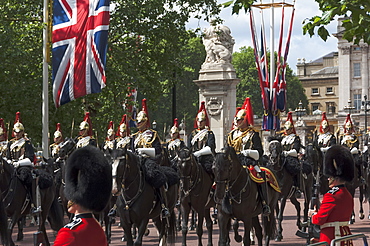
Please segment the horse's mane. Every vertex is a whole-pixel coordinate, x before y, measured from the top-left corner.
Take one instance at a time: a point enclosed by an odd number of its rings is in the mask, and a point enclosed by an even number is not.
[[[188,147],[184,146],[186,147],[181,148],[179,152],[178,153],[179,158],[181,159],[189,157],[191,153],[191,151]]]
[[[214,162],[216,167],[217,166],[220,171],[226,171],[227,166],[222,164],[228,159],[229,156],[230,158],[230,159],[239,163],[240,163],[234,148],[230,146],[225,146],[222,150],[222,151],[216,154],[215,162]]]

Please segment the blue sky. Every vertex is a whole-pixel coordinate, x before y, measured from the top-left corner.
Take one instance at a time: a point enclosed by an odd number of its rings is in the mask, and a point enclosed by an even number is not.
[[[315,15],[319,15],[320,13],[317,3],[313,0],[296,0],[295,7],[295,17],[288,58],[288,63],[295,73],[298,58],[305,58],[307,62],[321,57],[333,51],[337,51],[337,38],[330,36],[326,42],[317,36],[310,38],[309,35],[303,35],[302,26],[303,21]],[[249,18],[249,14],[245,14],[242,10],[239,15],[231,15],[231,8],[227,8],[222,10],[220,17],[224,20],[223,24],[231,29],[231,34],[235,40],[234,51],[239,51],[240,47],[252,45]],[[275,52],[277,49],[281,19],[281,8],[274,8],[274,26]],[[265,22],[266,37],[268,49],[270,49],[270,21],[271,9],[266,9],[262,11]],[[192,19],[187,26],[193,29],[199,27],[203,30],[209,26],[209,23]],[[292,9],[293,8],[285,8],[285,29],[284,34],[286,36]],[[254,7],[254,14],[256,25],[257,33],[261,25],[260,23],[261,15],[258,10]],[[333,21],[327,28],[331,34],[336,32],[337,21]],[[284,1],[292,5],[293,1]],[[273,1],[269,0],[262,3],[270,3]],[[227,1],[225,0],[219,0],[220,3]],[[285,40],[283,40],[284,46],[285,48]],[[282,2],[276,0],[273,2]]]

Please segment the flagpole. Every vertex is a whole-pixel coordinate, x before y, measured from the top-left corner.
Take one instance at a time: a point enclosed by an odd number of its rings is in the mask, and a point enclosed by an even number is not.
[[[274,51],[274,0],[271,1],[270,18],[270,91],[272,92],[273,90],[273,84],[275,76],[275,70]],[[272,100],[273,94],[273,93],[270,93],[270,100]]]
[[[43,32],[43,83],[42,102],[43,100],[42,107],[42,149],[44,158],[49,158],[49,146],[48,142],[49,124],[49,117],[48,113],[49,109],[48,102],[48,67],[49,53],[48,48],[49,26],[49,0],[44,0],[43,13],[43,21],[44,25]]]

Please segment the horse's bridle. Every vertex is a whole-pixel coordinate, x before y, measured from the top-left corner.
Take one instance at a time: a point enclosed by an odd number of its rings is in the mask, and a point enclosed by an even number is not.
[[[181,186],[180,187],[181,189],[184,193],[184,197],[185,197],[189,196],[190,192],[200,183],[200,180],[201,170],[199,166],[194,158],[194,157],[191,153],[191,155],[183,159],[182,158],[178,158],[180,161],[182,163],[190,161],[191,165],[190,170],[190,174],[186,176],[182,176],[182,175],[180,177]],[[183,183],[184,183],[184,180],[189,180],[189,189],[185,191]],[[196,175],[194,180],[193,182],[192,177],[194,162],[195,164],[196,169],[195,171]],[[200,195],[198,194],[199,195],[194,195],[196,196]],[[181,174],[182,174],[182,172],[180,172]]]

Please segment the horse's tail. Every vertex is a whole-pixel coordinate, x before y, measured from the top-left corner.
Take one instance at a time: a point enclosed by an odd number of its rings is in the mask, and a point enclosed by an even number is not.
[[[266,236],[269,236],[270,239],[275,237],[277,233],[277,229],[275,216],[274,211],[270,211],[272,212],[268,215],[270,216],[262,216],[264,228],[265,228]]]
[[[50,208],[48,216],[48,220],[50,224],[50,227],[55,231],[59,231],[64,225],[64,213],[63,208],[58,201],[57,198],[54,198]]]
[[[7,228],[7,218],[4,206],[1,195],[0,196],[0,200],[1,198],[0,205],[0,235],[2,244],[6,246],[10,245],[10,240]],[[0,189],[0,194],[2,193]]]
[[[168,232],[168,243],[171,245],[175,245],[177,233],[176,226],[176,215],[174,210],[172,210],[171,215],[169,219]]]

